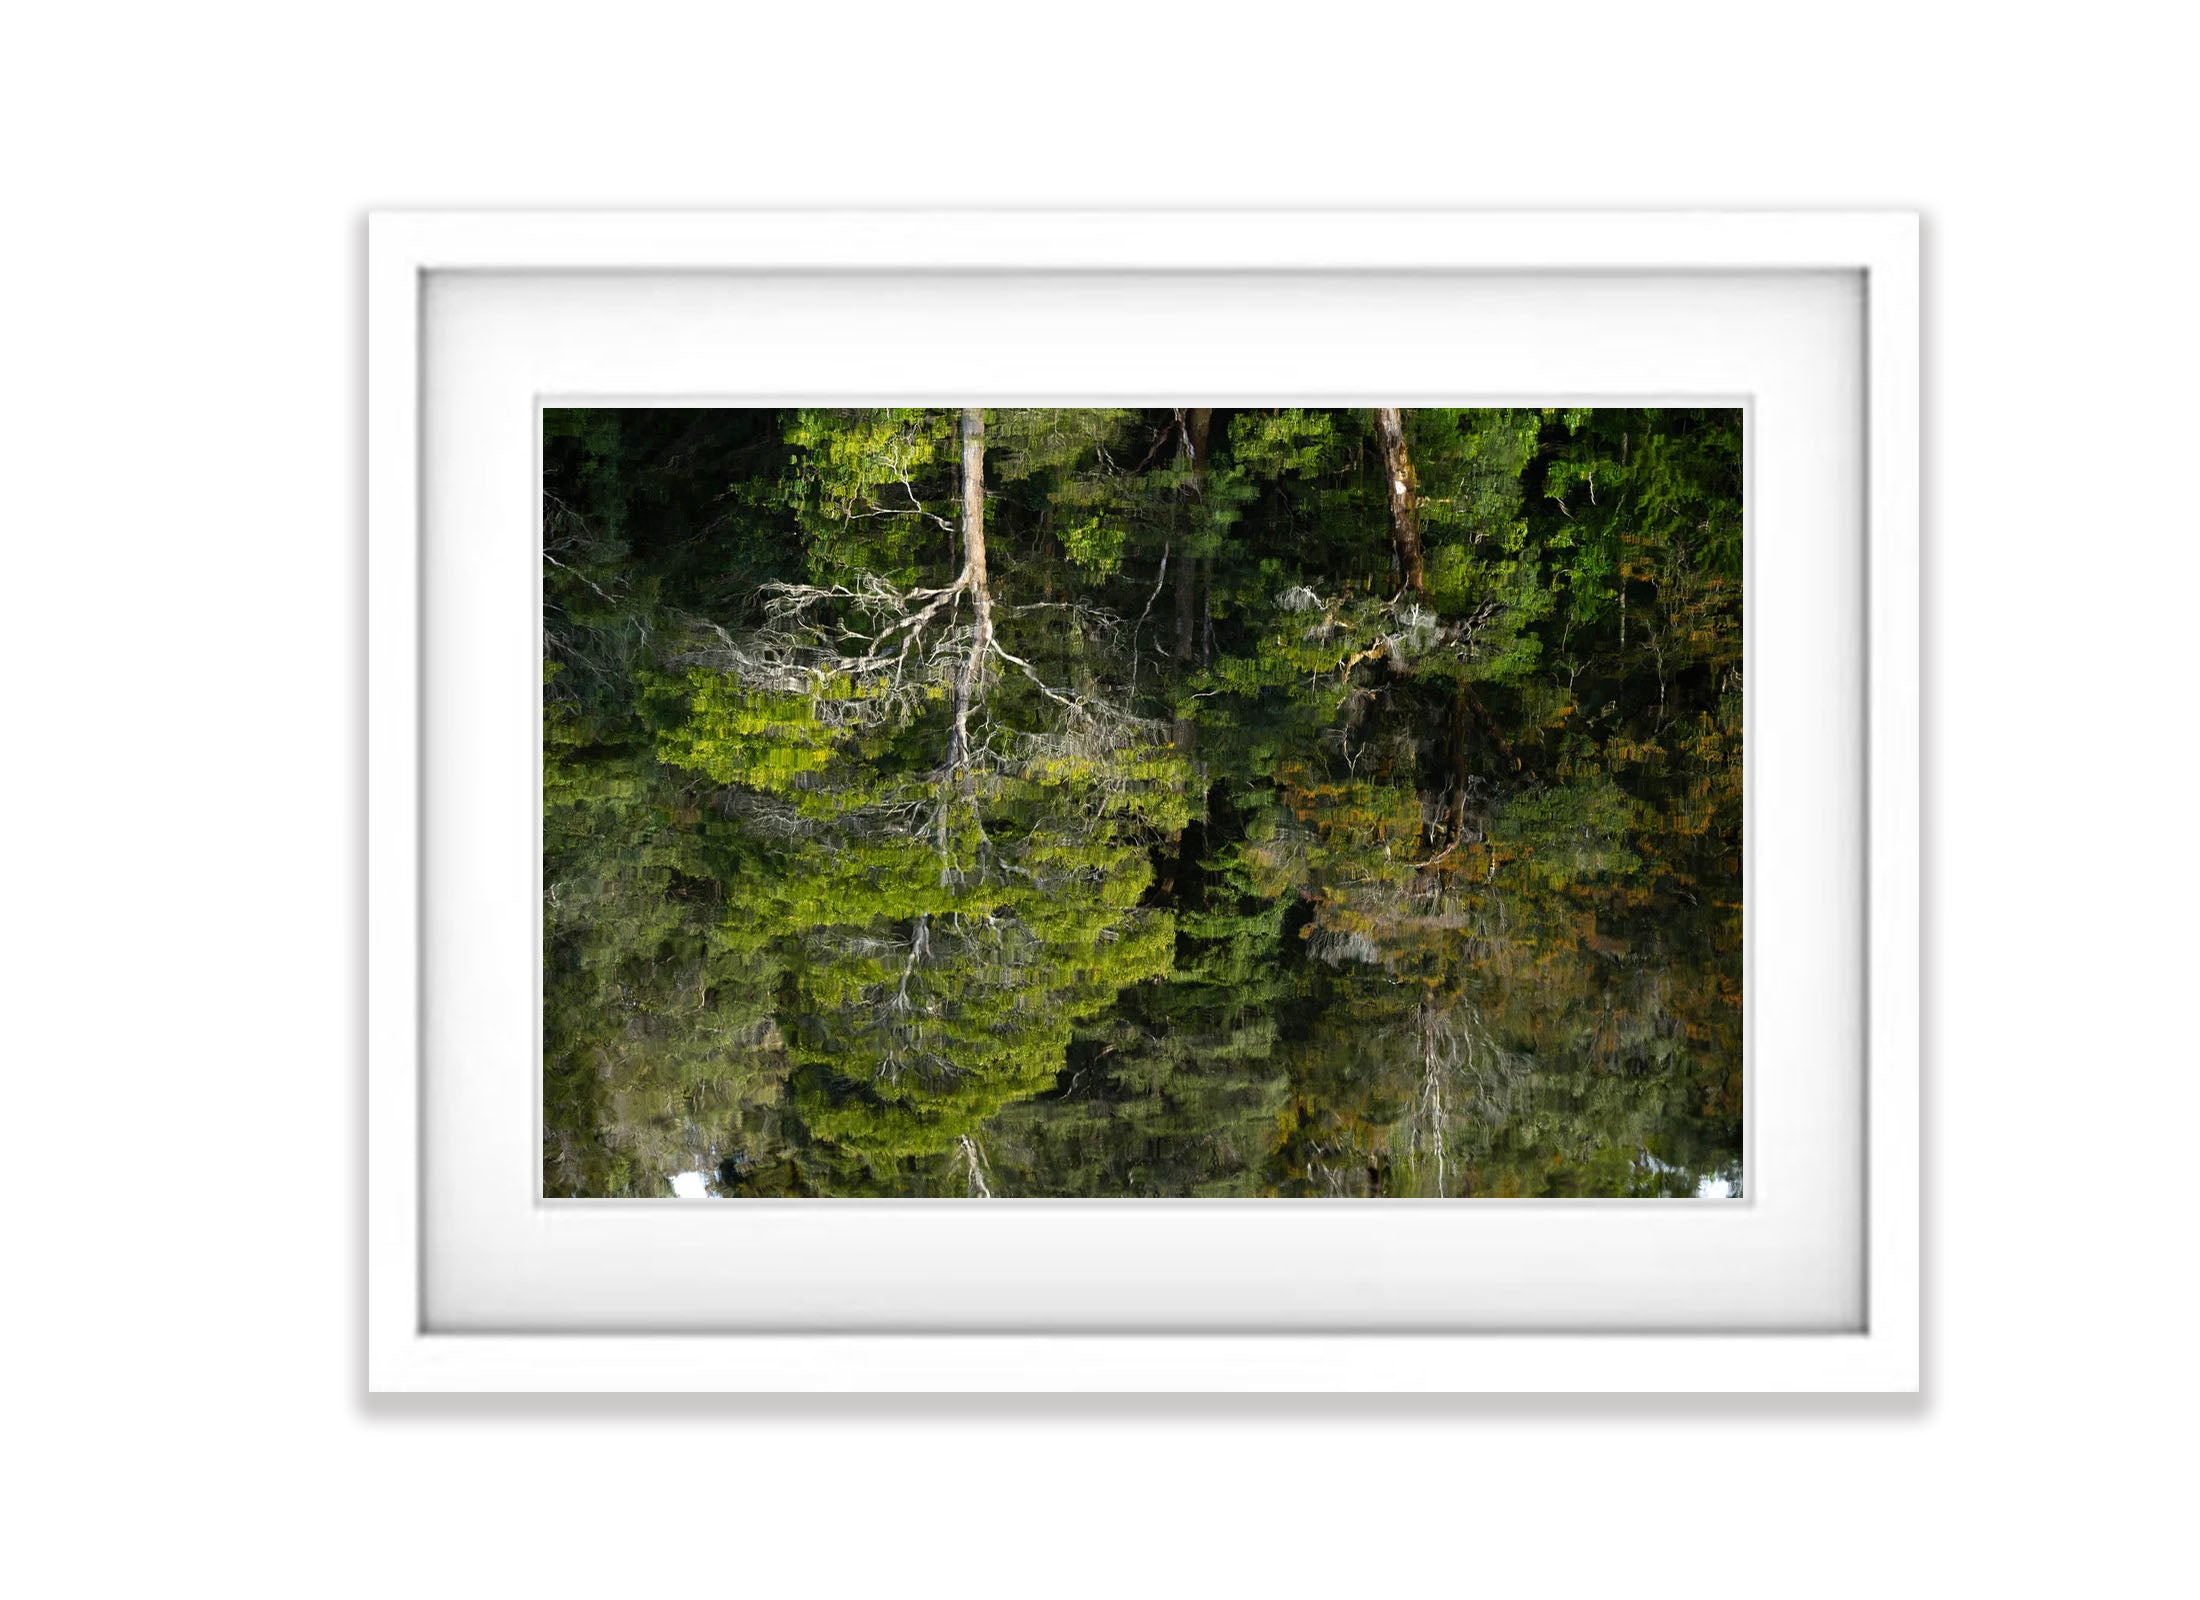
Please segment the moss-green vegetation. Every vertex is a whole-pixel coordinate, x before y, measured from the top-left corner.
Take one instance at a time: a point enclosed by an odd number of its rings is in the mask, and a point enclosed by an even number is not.
[[[550,1195],[666,1195],[671,1173],[702,1169],[721,1195],[1533,1195],[1693,1193],[1704,1178],[1741,1178],[1741,416],[1727,411],[1214,410],[554,411],[547,416],[545,501],[545,1186]]]

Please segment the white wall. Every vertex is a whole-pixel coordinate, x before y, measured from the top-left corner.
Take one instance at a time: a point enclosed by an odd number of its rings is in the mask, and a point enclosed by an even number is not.
[[[999,1593],[1490,1591],[2019,1592],[2080,1582],[2139,1592],[2191,1498],[2189,1157],[2196,1052],[2169,1023],[2192,969],[2192,602],[2191,168],[2181,13],[2114,3],[2044,13],[1921,6],[1250,7],[1236,20],[1192,8],[595,5],[29,8],[10,17],[0,101],[6,343],[0,358],[0,649],[7,651],[5,949],[8,1298],[6,1566],[19,1593],[853,1592],[860,1587]],[[364,1402],[359,1357],[360,214],[371,205],[809,203],[827,201],[1914,205],[1927,212],[1928,1391],[1920,1401],[1143,1403]]]

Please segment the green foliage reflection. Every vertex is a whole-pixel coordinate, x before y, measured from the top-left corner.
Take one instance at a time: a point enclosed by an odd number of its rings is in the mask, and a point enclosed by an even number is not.
[[[545,443],[545,1189],[552,1195],[665,1196],[673,1173],[703,1171],[718,1195],[1681,1195],[1741,1185],[1742,420],[1721,410],[877,410],[548,412]]]

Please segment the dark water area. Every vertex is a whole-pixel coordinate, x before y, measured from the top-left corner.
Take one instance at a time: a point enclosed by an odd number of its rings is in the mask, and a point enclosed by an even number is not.
[[[1170,410],[551,411],[545,433],[544,1191],[547,1196],[1274,1197],[1702,1196],[1742,1192],[1742,422],[1738,411]]]

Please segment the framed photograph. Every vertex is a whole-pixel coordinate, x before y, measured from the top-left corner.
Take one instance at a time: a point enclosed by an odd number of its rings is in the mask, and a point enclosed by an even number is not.
[[[1917,225],[1910,215],[1350,213],[384,214],[370,220],[370,1387],[379,1390],[1903,1390],[1918,1384],[1917,711]]]

